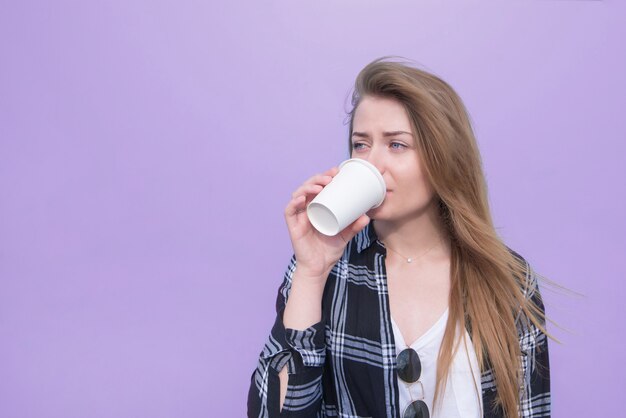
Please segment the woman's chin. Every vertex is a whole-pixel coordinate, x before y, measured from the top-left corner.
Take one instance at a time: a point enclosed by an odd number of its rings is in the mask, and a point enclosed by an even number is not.
[[[382,214],[382,216],[384,216],[384,212],[382,209],[382,205],[378,207],[373,209],[371,209],[365,214],[371,219],[380,219]]]

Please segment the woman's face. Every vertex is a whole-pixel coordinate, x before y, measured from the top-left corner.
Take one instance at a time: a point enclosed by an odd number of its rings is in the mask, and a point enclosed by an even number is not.
[[[381,173],[387,185],[387,194],[382,205],[367,212],[369,218],[390,221],[405,219],[418,216],[427,210],[434,195],[434,191],[424,175],[413,136],[410,121],[404,108],[397,100],[368,96],[364,96],[354,114],[351,157],[366,160],[376,166]]]

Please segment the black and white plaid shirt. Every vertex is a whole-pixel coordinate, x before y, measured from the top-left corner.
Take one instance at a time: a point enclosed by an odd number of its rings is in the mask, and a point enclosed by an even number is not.
[[[322,301],[322,320],[305,330],[284,329],[282,318],[296,265],[295,256],[292,256],[277,296],[276,306],[277,316],[267,342],[261,352],[256,370],[252,374],[248,400],[248,417],[371,417],[375,418],[400,417],[395,348],[390,313],[385,265],[386,248],[378,240],[371,222],[350,241],[342,257],[333,268],[327,280]],[[519,341],[522,352],[522,381],[520,385],[520,396],[522,400],[521,417],[550,417],[551,400],[550,389],[548,343],[546,336],[534,326],[527,328],[518,320]],[[484,417],[504,417],[501,409],[494,411],[489,407],[497,393],[491,369],[482,372],[481,381]],[[282,412],[280,412],[280,381],[277,373],[288,364],[289,382]],[[531,281],[530,292],[526,293],[544,310],[535,274],[526,262],[529,273],[526,279]],[[517,257],[523,259],[520,255],[509,249]]]

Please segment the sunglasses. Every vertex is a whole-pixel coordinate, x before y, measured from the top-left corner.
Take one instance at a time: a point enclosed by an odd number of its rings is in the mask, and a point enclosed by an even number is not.
[[[418,354],[413,348],[406,348],[398,354],[396,369],[399,377],[407,386],[411,398],[411,402],[405,409],[401,418],[430,418],[428,407],[424,401],[424,390],[423,383],[419,379],[421,375],[421,362]],[[413,400],[413,396],[410,391],[410,386],[414,383],[418,383],[421,387],[421,391],[422,395],[421,399]]]

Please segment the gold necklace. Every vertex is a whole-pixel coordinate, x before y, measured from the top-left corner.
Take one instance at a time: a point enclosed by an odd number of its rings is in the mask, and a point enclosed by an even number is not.
[[[384,246],[388,249],[396,253],[402,257],[402,258],[406,259],[407,263],[411,263],[415,260],[422,257],[428,253],[430,251],[441,243],[441,236],[438,241],[431,247],[425,252],[419,256],[414,258],[410,257],[407,257],[394,250],[386,245]]]

